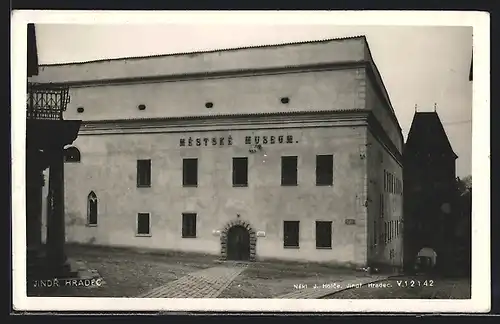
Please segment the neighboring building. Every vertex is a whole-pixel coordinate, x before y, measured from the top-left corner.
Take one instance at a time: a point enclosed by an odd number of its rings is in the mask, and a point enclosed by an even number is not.
[[[372,59],[365,36],[341,39],[171,55],[105,60],[81,63],[40,66],[39,80],[69,85],[72,99],[64,116],[84,120],[74,147],[67,149],[65,172],[67,241],[116,246],[129,246],[208,253],[227,259],[279,259],[326,262],[357,265],[382,264],[400,267],[402,263],[402,137],[400,128],[380,75]]]
[[[404,150],[404,187],[405,197],[404,204],[405,226],[404,234],[405,240],[405,267],[412,268],[418,252],[423,248],[432,248],[437,254],[436,267],[442,271],[448,266],[452,266],[454,246],[453,247],[456,213],[456,168],[455,164],[457,157],[452,148],[437,112],[416,112],[414,116]]]
[[[68,87],[52,85],[46,82],[34,82],[39,71],[38,64],[35,24],[27,24],[27,53],[26,150],[26,271],[28,280],[37,277],[42,278],[64,276],[71,274],[64,251],[65,236],[64,207],[64,146],[71,144],[77,136],[80,125],[80,120],[63,120],[63,112],[69,99],[68,94]],[[48,188],[50,205],[43,208],[42,195],[44,184]],[[42,245],[42,208],[46,217],[45,233],[47,237],[45,246]],[[50,168],[50,181],[45,181],[43,171]]]

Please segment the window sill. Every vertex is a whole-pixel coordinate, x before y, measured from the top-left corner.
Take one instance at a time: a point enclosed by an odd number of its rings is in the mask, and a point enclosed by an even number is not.
[[[150,237],[153,235],[149,234],[136,234],[136,237]]]
[[[97,224],[86,224],[86,227],[96,227],[99,225]]]
[[[299,185],[297,184],[281,184],[281,186],[286,187],[295,187]]]
[[[317,250],[332,250],[332,249],[331,245],[330,247],[316,247]]]
[[[333,187],[333,184],[316,184],[317,187]]]
[[[182,238],[193,239],[198,238],[195,236],[182,236]]]
[[[151,185],[137,185],[137,188],[151,188]]]
[[[197,185],[183,185],[184,188],[196,188],[199,186]]]
[[[299,246],[284,246],[285,249],[299,249]]]
[[[233,188],[248,188],[248,184],[233,184]]]

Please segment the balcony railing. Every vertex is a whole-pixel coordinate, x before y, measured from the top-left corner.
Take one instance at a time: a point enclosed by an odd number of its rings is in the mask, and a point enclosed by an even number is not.
[[[63,86],[50,84],[28,83],[27,88],[27,119],[44,120],[63,120],[63,114],[70,99],[69,92],[69,88]]]

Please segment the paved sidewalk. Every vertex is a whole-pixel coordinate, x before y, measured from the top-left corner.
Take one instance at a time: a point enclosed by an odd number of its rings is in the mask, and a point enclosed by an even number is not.
[[[312,287],[308,286],[307,288],[301,289],[297,289],[296,291],[275,297],[275,299],[319,299],[328,295],[342,291],[348,289],[362,286],[367,284],[385,280],[390,276],[371,276],[369,277],[362,277],[338,282],[334,282],[317,285]]]
[[[216,298],[224,291],[237,276],[246,269],[246,266],[238,265],[240,266],[228,267],[215,267],[191,273],[179,279],[145,293],[138,296],[140,298]]]

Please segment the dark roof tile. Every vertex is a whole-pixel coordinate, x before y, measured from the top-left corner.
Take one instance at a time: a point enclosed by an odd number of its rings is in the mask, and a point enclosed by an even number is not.
[[[405,153],[443,154],[445,154],[455,158],[456,160],[457,157],[449,141],[448,137],[439,117],[436,112],[416,112],[414,116],[405,147]]]

